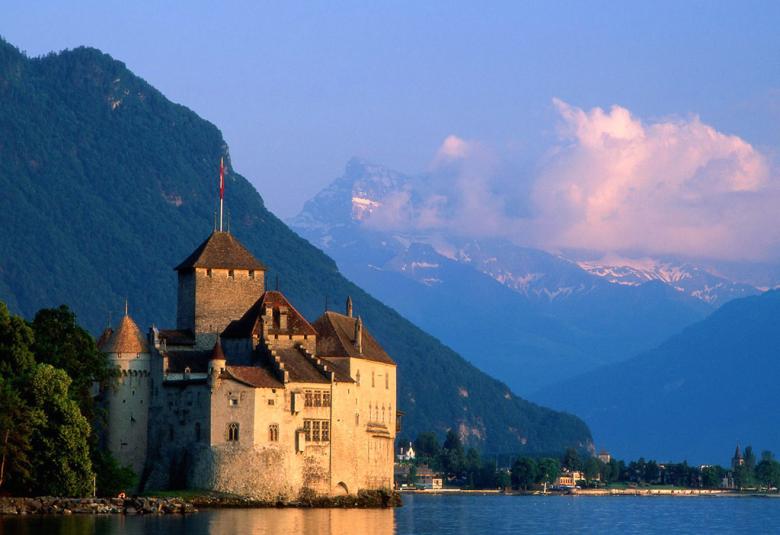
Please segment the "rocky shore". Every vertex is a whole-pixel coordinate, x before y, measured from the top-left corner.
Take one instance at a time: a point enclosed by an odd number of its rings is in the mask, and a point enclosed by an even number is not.
[[[36,497],[34,498],[0,498],[0,514],[60,514],[64,515],[73,514],[124,514],[128,515],[145,514],[186,514],[198,511],[190,502],[177,498],[156,498],[152,497],[118,498],[83,498]]]
[[[272,502],[255,500],[238,496],[209,493],[182,498],[178,497],[163,498],[159,497],[99,498],[71,498],[49,497],[21,498],[0,497],[0,515],[51,514],[119,514],[132,515],[155,514],[187,514],[197,512],[199,508],[303,507],[308,508],[386,508],[402,506],[399,492],[381,491],[362,491],[355,495],[328,497],[312,495],[302,496],[297,500]]]

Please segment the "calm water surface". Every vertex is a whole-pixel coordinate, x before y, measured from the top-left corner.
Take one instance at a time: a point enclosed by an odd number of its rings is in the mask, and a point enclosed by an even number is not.
[[[236,534],[275,535],[301,534],[308,535],[351,534],[382,535],[558,533],[780,533],[780,499],[724,497],[579,497],[449,496],[405,495],[403,507],[397,510],[289,509],[236,509],[208,510],[189,516],[137,516],[0,517],[0,534],[102,535],[123,533],[142,534],[232,535]]]

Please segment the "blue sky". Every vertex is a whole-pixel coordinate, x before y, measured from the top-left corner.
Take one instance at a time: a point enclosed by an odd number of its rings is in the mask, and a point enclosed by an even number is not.
[[[195,2],[37,2],[7,0],[3,3],[0,35],[32,56],[86,44],[110,53],[175,101],[185,104],[221,128],[231,148],[234,166],[257,185],[272,210],[284,217],[295,214],[304,201],[341,173],[347,160],[354,154],[410,173],[428,169],[444,139],[451,135],[477,142],[515,163],[519,174],[535,167],[542,153],[558,141],[559,110],[553,103],[553,97],[582,110],[619,105],[646,122],[696,115],[719,132],[740,137],[771,160],[780,144],[780,2],[387,2],[321,2],[317,3]]]

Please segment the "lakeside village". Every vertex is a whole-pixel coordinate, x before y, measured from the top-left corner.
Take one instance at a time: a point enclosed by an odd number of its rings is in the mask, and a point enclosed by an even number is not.
[[[642,458],[628,462],[613,458],[606,450],[594,455],[583,455],[572,447],[560,457],[543,457],[539,458],[506,456],[482,457],[474,448],[464,449],[456,433],[449,431],[443,444],[439,443],[437,435],[433,433],[422,433],[413,442],[407,441],[397,450],[395,469],[395,481],[397,490],[411,492],[450,492],[473,491],[529,494],[543,494],[547,493],[595,495],[626,494],[705,494],[745,492],[752,493],[777,493],[780,486],[780,462],[776,461],[772,452],[764,450],[758,458],[750,445],[743,452],[738,445],[728,468],[717,465],[690,466],[687,462],[663,463]]]
[[[475,448],[466,448],[452,428],[441,445],[435,432],[422,433],[413,441],[395,438],[401,427],[396,398],[396,365],[354,311],[350,298],[343,312],[326,311],[312,324],[279,292],[265,289],[265,267],[235,237],[219,228],[175,268],[178,278],[176,328],[140,330],[125,305],[125,315],[116,328],[109,327],[96,342],[66,306],[39,311],[31,322],[10,313],[5,303],[0,306],[0,513],[71,511],[77,504],[80,512],[188,512],[195,505],[398,506],[398,491],[489,490],[495,492],[584,492],[590,489],[684,488],[735,491],[746,489],[776,491],[780,484],[780,465],[768,451],[756,456],[751,447],[736,451],[731,467],[662,463],[640,459],[626,464],[603,452],[596,456],[570,448],[559,458],[482,457]],[[8,496],[108,497],[101,501],[43,502],[39,499],[17,500]],[[190,488],[188,503],[126,496],[173,495]]]

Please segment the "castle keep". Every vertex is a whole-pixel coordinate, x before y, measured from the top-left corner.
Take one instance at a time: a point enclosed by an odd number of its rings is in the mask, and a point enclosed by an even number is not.
[[[108,413],[108,447],[122,464],[129,464],[140,477],[140,485],[145,489],[196,488],[230,492],[267,500],[292,499],[304,492],[331,495],[354,493],[362,489],[390,488],[393,483],[393,446],[396,430],[396,365],[353,312],[349,298],[344,314],[327,311],[312,324],[303,317],[281,292],[265,290],[265,267],[229,232],[215,231],[176,268],[178,275],[177,323],[175,329],[152,329],[144,336],[127,313],[115,331],[108,328],[98,342],[120,374],[118,385],[106,394]]]

